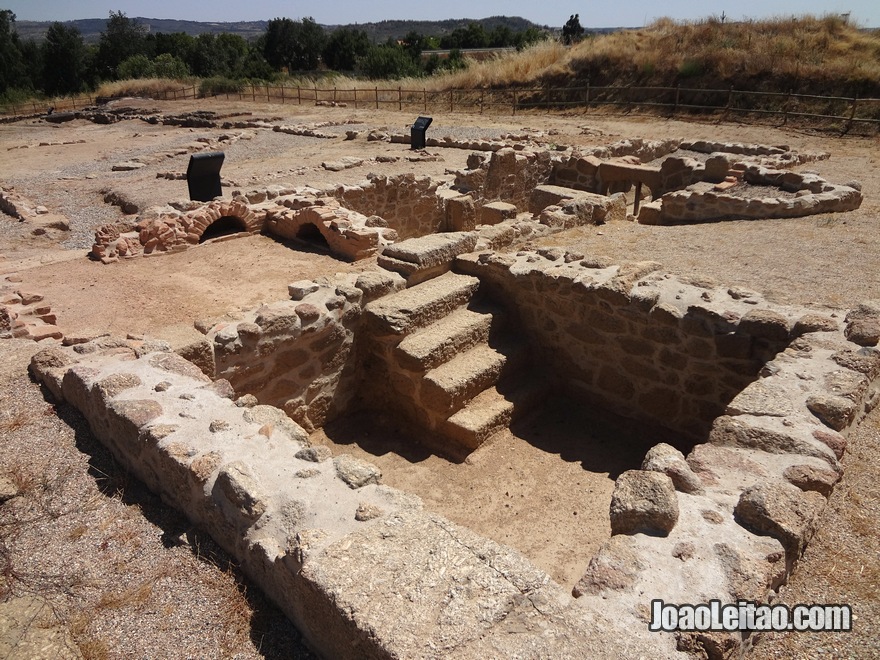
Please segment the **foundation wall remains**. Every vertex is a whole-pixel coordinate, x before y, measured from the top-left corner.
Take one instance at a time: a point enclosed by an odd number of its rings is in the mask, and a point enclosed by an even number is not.
[[[417,176],[413,174],[390,176],[370,174],[366,182],[356,186],[342,186],[323,191],[339,200],[344,206],[367,216],[378,216],[403,239],[445,231],[446,214],[442,199],[436,193],[441,182],[426,176]]]
[[[518,315],[521,332],[528,337],[533,348],[564,383],[564,391],[627,417],[636,417],[656,428],[665,428],[692,440],[706,437],[712,422],[735,396],[757,378],[761,367],[806,327],[795,310],[775,311],[755,294],[746,291],[720,289],[710,284],[686,284],[661,271],[661,265],[649,261],[617,265],[552,248],[511,254],[467,255],[458,258],[455,269],[481,278],[499,300],[511,301]],[[835,319],[822,317],[811,322],[836,329]]]
[[[679,190],[665,194],[658,200],[643,206],[637,220],[643,224],[672,224],[709,221],[727,218],[762,219],[800,217],[823,213],[844,212],[859,209],[863,200],[859,182],[852,182],[846,185],[831,184],[814,174],[775,170],[756,165],[743,168],[742,175],[744,181],[754,186],[772,186],[780,189],[780,196],[754,197],[744,197],[718,191]]]
[[[377,271],[366,275],[296,282],[289,286],[291,300],[272,303],[244,313],[239,320],[201,323],[207,339],[183,350],[182,354],[191,359],[210,376],[227,380],[238,395],[252,394],[259,403],[282,408],[291,418],[310,432],[346,410],[359,387],[361,378],[355,346],[363,305],[376,297],[404,288],[405,282],[399,275]]]
[[[649,263],[612,265],[551,249],[514,255],[474,254],[457,258],[456,269],[476,273],[490,292],[502,293],[532,346],[569,386],[629,406],[628,414],[660,426],[663,410],[675,420],[688,401],[711,400],[713,414],[719,393],[690,392],[676,404],[673,381],[687,393],[686,380],[700,374],[728,389],[737,376],[748,384],[726,403],[704,439],[685,456],[667,445],[655,445],[639,468],[618,477],[609,511],[612,533],[572,591],[554,583],[519,554],[423,510],[418,499],[378,485],[382,476],[374,466],[309,445],[305,431],[278,409],[235,394],[227,380],[212,381],[192,364],[155,342],[103,338],[69,348],[53,347],[36,355],[30,369],[54,395],[81,410],[95,435],[150,488],[211,533],[327,657],[383,658],[437,656],[471,658],[547,655],[551,657],[721,657],[737,653],[749,640],[736,633],[701,635],[648,633],[649,597],[675,603],[749,600],[763,603],[788,576],[814,531],[826,498],[839,478],[848,432],[880,402],[880,302],[863,304],[843,320],[793,309],[775,309],[750,292],[674,280]],[[273,317],[267,307],[260,312],[300,331],[286,334],[263,355],[245,350],[249,319],[234,325],[240,365],[308,344],[316,356],[329,354],[329,347],[312,344],[303,317],[338,325],[368,299],[379,301],[397,286],[379,273],[364,273],[348,292],[346,282],[302,282],[291,285],[292,307]],[[685,349],[695,353],[686,365],[662,357]],[[388,322],[403,322],[418,311],[405,305],[399,318],[387,312]],[[631,373],[634,364],[657,380],[651,391],[643,375]],[[620,362],[619,369],[597,352],[596,345]],[[755,378],[755,361],[765,361]]]

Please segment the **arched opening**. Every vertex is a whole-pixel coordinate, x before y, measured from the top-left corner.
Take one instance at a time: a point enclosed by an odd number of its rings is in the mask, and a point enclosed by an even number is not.
[[[330,251],[330,246],[326,239],[314,223],[304,223],[297,232],[296,239],[305,242],[322,250]]]
[[[244,221],[240,218],[233,216],[223,216],[207,227],[200,238],[199,243],[203,243],[209,240],[242,232],[247,230]]]

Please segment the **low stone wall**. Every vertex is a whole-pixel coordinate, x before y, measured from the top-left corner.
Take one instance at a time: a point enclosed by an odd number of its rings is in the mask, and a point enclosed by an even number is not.
[[[705,437],[713,420],[724,411],[727,404],[757,377],[764,363],[789,344],[811,318],[805,310],[777,309],[766,304],[756,293],[683,283],[663,272],[660,265],[649,261],[619,265],[549,247],[538,252],[460,256],[454,268],[479,277],[492,287],[497,298],[512,302],[519,316],[521,328],[544,363],[564,381],[567,393],[627,417],[640,419],[652,428],[671,430],[675,436],[697,440]],[[822,317],[823,327],[837,328],[835,319]]]
[[[291,300],[272,303],[243,313],[239,319],[201,322],[196,326],[205,332],[205,340],[182,349],[181,354],[191,360],[210,376],[228,381],[239,395],[250,394],[261,403],[282,408],[295,421],[309,431],[322,426],[330,419],[346,410],[362,379],[356,359],[355,340],[363,305],[376,297],[404,287],[403,279],[386,271],[372,271],[364,275],[296,282],[289,286]]]
[[[395,230],[401,239],[423,236],[445,230],[446,213],[442,198],[436,194],[441,182],[430,177],[407,174],[392,176],[370,174],[366,181],[357,186],[341,186],[323,191],[327,195],[334,197],[344,206],[366,216],[379,216],[388,227]]]
[[[833,185],[816,175],[768,169],[760,166],[753,165],[743,169],[743,179],[747,184],[778,187],[781,191],[797,194],[777,197],[756,197],[740,196],[716,190],[682,190],[665,194],[658,200],[642,206],[637,220],[643,224],[660,224],[664,225],[725,219],[764,219],[798,217],[824,213],[833,213],[850,211],[860,208],[863,199],[858,182],[847,185]]]

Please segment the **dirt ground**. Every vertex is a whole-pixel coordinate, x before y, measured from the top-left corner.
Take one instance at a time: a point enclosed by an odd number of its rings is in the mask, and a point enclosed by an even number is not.
[[[68,335],[100,331],[151,336],[180,346],[197,337],[193,321],[286,298],[289,281],[373,267],[374,260],[351,264],[259,235],[210,244],[181,253],[104,265],[86,258],[95,226],[122,218],[121,210],[102,201],[107,192],[119,193],[142,208],[186,197],[186,182],[155,177],[159,172],[185,172],[188,155],[169,155],[199,140],[214,140],[226,153],[224,194],[280,183],[316,186],[357,183],[369,173],[413,172],[439,177],[464,166],[468,150],[428,149],[438,160],[411,163],[407,145],[366,141],[366,130],[380,127],[403,133],[415,114],[227,102],[163,102],[127,100],[122,103],[175,114],[199,108],[295,124],[335,122],[336,140],[295,136],[259,129],[186,129],[129,120],[104,127],[81,120],[55,126],[37,120],[0,125],[0,183],[70,220],[71,230],[33,234],[35,225],[0,215],[0,283],[42,293]],[[51,407],[25,373],[27,358],[41,346],[19,340],[0,340],[0,474],[10,474],[23,493],[0,508],[0,600],[32,593],[46,599],[82,654],[89,658],[178,657],[182,647],[188,657],[286,657],[304,653],[295,630],[238,575],[208,539],[166,510],[114,466],[72,411]],[[800,151],[828,151],[832,157],[802,167],[837,183],[860,180],[867,200],[857,212],[786,220],[725,222],[654,228],[628,222],[576,229],[541,240],[594,255],[660,261],[670,272],[758,290],[771,301],[837,310],[880,295],[880,178],[876,174],[878,139],[736,124],[587,115],[498,117],[436,114],[429,135],[492,136],[526,129],[546,144],[600,145],[626,138],[677,138],[787,145]],[[378,463],[388,484],[421,495],[428,507],[517,549],[563,585],[572,585],[609,532],[608,506],[615,476],[638,463],[651,441],[630,428],[598,426],[590,415],[560,402],[500,435],[459,466],[424,452],[407,436],[369,423],[330,426],[314,439]],[[880,423],[875,412],[852,442],[846,475],[823,516],[822,529],[784,595],[822,603],[852,602],[859,617],[852,635],[825,635],[820,643],[792,635],[758,645],[755,657],[808,657],[826,646],[838,658],[875,643],[871,628],[880,622],[877,589],[880,561],[870,535],[880,520],[877,480]],[[345,156],[363,158],[363,166],[332,173],[321,165]],[[138,171],[112,172],[112,165],[138,157],[149,163]],[[363,131],[357,139],[344,140],[345,130]]]

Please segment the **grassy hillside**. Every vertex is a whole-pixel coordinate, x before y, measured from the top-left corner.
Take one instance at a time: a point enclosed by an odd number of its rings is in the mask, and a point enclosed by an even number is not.
[[[672,86],[676,84],[698,87],[777,91],[790,89],[796,93],[836,94],[880,97],[880,31],[862,31],[838,16],[804,17],[737,23],[724,23],[716,19],[684,23],[662,19],[642,29],[620,31],[587,39],[571,47],[549,42],[489,63],[471,65],[467,70],[432,81],[432,87],[493,87],[550,85],[554,86],[613,85]]]

